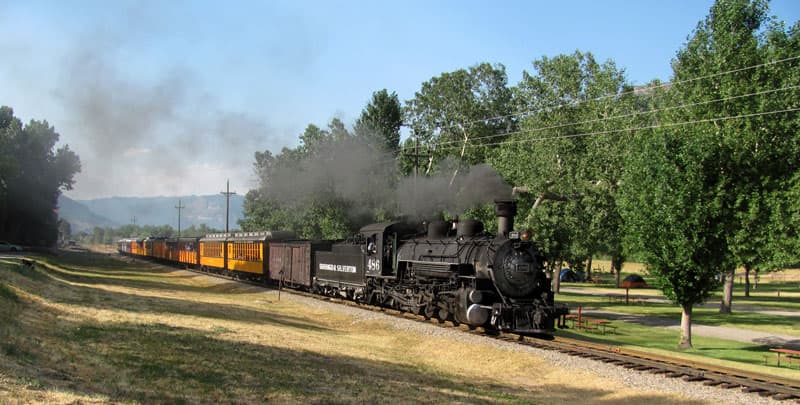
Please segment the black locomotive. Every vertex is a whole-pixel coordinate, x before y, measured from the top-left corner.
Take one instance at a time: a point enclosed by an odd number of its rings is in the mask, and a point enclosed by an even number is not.
[[[566,305],[555,305],[550,283],[543,270],[543,255],[530,239],[530,233],[513,231],[513,218],[516,213],[515,201],[496,201],[498,231],[496,235],[485,232],[482,222],[471,220],[456,222],[435,221],[428,224],[426,234],[419,235],[415,229],[403,223],[384,223],[364,226],[357,237],[345,242],[332,244],[329,251],[315,251],[313,289],[322,294],[343,296],[361,302],[380,305],[475,326],[489,326],[499,330],[523,333],[552,333],[559,317],[568,313]]]

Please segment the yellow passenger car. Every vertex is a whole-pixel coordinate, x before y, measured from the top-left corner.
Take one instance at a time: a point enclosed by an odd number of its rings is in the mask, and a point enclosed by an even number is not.
[[[297,238],[295,234],[289,231],[262,231],[260,232],[248,232],[236,233],[227,239],[227,270],[239,277],[260,280],[265,280],[268,274],[269,252],[268,242],[272,241],[279,241]]]
[[[144,240],[142,239],[131,239],[131,249],[130,251],[133,256],[145,256]]]
[[[198,244],[199,238],[190,237],[186,238],[172,238],[166,240],[166,260],[170,262],[185,264],[189,267],[195,267],[199,262],[199,253]]]
[[[216,233],[207,235],[199,240],[200,256],[200,267],[206,270],[216,272],[223,272],[226,270],[227,248],[227,240],[231,235],[227,233]]]

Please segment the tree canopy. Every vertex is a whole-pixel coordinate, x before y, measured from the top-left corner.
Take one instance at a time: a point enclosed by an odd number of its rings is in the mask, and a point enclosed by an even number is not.
[[[797,60],[777,62],[776,55],[798,55],[797,49],[774,49],[791,46],[796,29],[787,33],[779,24],[769,22],[766,1],[720,0],[713,7],[673,62],[674,79],[661,100],[665,101],[655,129],[637,131],[634,143],[636,151],[628,156],[622,204],[630,244],[643,255],[650,271],[660,282],[664,294],[683,307],[681,347],[691,347],[691,311],[693,306],[706,300],[718,286],[718,276],[725,274],[727,278],[722,310],[729,313],[734,270],[737,265],[764,266],[774,263],[781,233],[771,222],[774,217],[775,199],[797,172],[798,137],[796,112],[785,111],[796,105],[797,96],[785,92],[796,83]]]
[[[45,121],[32,120],[25,125],[15,116],[11,107],[0,107],[0,237],[29,245],[49,246],[54,244],[58,236],[57,199],[62,190],[70,190],[74,183],[74,177],[81,169],[79,157],[66,145],[55,148],[60,135]]]

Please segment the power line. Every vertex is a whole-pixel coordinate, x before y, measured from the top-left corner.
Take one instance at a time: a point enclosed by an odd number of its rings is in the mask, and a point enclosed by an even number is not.
[[[523,143],[527,142],[552,140],[591,136],[605,135],[613,133],[651,129],[664,128],[694,124],[737,119],[776,114],[789,112],[800,111],[800,107],[748,114],[744,114],[733,116],[708,118],[704,119],[674,123],[661,124],[612,130],[598,131],[593,132],[546,137],[504,141],[495,143],[476,145],[469,146],[494,146],[506,144]]]
[[[658,85],[635,89],[619,93],[613,93],[591,99],[580,100],[575,102],[555,105],[534,110],[525,110],[503,115],[458,123],[454,123],[437,127],[441,129],[459,126],[468,126],[472,124],[490,121],[494,121],[528,114],[541,112],[547,110],[555,110],[569,106],[575,106],[593,101],[600,101],[609,98],[622,96],[644,90],[652,90],[691,82],[739,72],[800,59],[800,55],[796,56],[749,66],[711,74],[683,80],[675,82],[666,82]]]
[[[672,127],[711,122],[746,118],[790,112],[800,111],[800,107],[795,107],[786,109],[747,114],[742,114],[733,116],[719,117],[673,123],[660,124],[636,127],[631,127],[620,129],[598,131],[547,137],[509,140],[499,142],[476,145],[466,145],[469,147],[477,147],[494,146],[510,144],[516,144],[539,141],[544,141],[574,138],[592,136],[606,135],[614,133]],[[531,133],[534,131],[520,131],[514,134],[520,134]]]
[[[649,114],[715,103],[729,101],[742,98],[768,94],[784,91],[800,89],[800,85],[796,85],[777,89],[773,89],[750,93],[742,95],[731,96],[722,98],[667,107],[612,116],[581,121],[535,128],[524,130],[513,131],[496,134],[481,136],[469,139],[473,141],[487,139],[520,134],[529,133],[580,125],[601,122],[614,119],[628,118],[636,116]],[[451,140],[436,143],[439,145],[461,144],[464,140]],[[485,146],[485,143],[480,146]]]
[[[476,137],[469,140],[469,142],[507,136],[525,134],[531,134],[542,131],[592,123],[596,123],[616,119],[627,118],[642,115],[698,106],[734,100],[749,97],[770,94],[780,92],[800,89],[800,85],[796,85],[775,89],[765,90],[761,91],[709,100],[649,110],[594,119],[562,124],[532,128],[531,129],[512,131]],[[436,146],[442,146],[454,144],[462,144],[464,140],[452,140],[448,141],[440,141],[435,143]],[[477,145],[467,145],[470,146],[490,146],[503,144],[503,142],[487,143]],[[377,163],[389,163],[397,158],[391,158]],[[402,147],[399,151],[404,152],[412,148]]]

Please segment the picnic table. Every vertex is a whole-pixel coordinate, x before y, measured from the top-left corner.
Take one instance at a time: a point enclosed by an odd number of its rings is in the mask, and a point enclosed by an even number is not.
[[[595,330],[599,330],[603,334],[605,334],[607,329],[616,330],[616,326],[612,325],[610,320],[581,317],[578,315],[571,314],[565,316],[565,320],[571,322],[573,329]]]
[[[770,348],[769,350],[775,353],[775,357],[777,361],[777,366],[780,367],[781,359],[781,354],[785,355],[784,359],[790,364],[796,363],[800,364],[800,351],[796,350],[781,348]],[[767,360],[768,356],[769,355],[765,355],[765,364]]]
[[[585,318],[584,320],[588,325],[594,326],[594,330],[599,328],[602,334],[605,334],[607,328],[611,329],[616,330],[616,327],[612,325],[610,320],[603,319]]]

